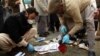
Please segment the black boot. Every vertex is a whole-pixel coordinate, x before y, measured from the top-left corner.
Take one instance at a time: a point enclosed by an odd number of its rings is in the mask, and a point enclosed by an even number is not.
[[[88,51],[88,56],[96,56],[96,55],[94,51]]]

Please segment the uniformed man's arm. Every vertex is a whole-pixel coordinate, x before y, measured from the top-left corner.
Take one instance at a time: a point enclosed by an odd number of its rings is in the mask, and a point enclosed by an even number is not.
[[[81,15],[80,10],[78,6],[74,6],[74,3],[71,7],[70,5],[70,10],[69,8],[68,13],[72,18],[75,24],[74,26],[69,32],[70,35],[74,35],[78,30],[80,30],[83,25],[83,21]]]

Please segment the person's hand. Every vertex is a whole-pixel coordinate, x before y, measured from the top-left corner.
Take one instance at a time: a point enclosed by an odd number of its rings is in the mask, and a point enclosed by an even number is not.
[[[17,5],[20,4],[20,1],[18,0],[14,3]]]
[[[23,47],[21,46],[26,47],[28,45],[28,41],[27,43],[24,39],[17,44],[18,47]]]
[[[71,35],[67,34],[62,38],[62,43],[68,44],[70,41],[70,36]]]
[[[48,9],[46,9],[48,8],[44,9],[44,12],[48,13]]]
[[[66,26],[62,25],[61,25],[59,30],[61,34],[67,34],[67,30]]]
[[[33,45],[32,44],[28,44],[27,46],[27,50],[30,52],[34,52],[35,50]]]

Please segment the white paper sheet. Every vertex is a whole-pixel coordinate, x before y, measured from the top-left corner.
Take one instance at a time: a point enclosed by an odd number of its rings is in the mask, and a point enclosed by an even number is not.
[[[40,52],[38,53],[40,54],[44,54],[50,52],[54,52],[59,51],[58,46],[59,48],[59,43],[52,42],[46,45],[38,46],[36,46],[34,47],[36,51]]]

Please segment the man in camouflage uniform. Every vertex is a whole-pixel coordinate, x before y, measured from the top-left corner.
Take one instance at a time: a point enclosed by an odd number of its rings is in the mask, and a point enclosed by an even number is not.
[[[68,25],[69,31],[67,35],[72,36],[79,30],[83,27],[83,23],[85,20],[86,24],[87,38],[89,45],[89,47],[88,56],[95,56],[94,47],[94,42],[95,34],[93,33],[95,33],[94,18],[95,14],[94,16],[94,12],[96,12],[96,4],[95,0],[74,0],[76,1],[72,0],[51,0],[49,4],[49,11],[50,13],[54,12],[58,14],[59,15],[59,19],[61,24],[67,24]]]

